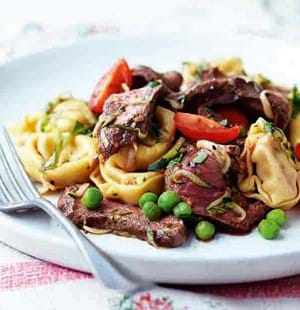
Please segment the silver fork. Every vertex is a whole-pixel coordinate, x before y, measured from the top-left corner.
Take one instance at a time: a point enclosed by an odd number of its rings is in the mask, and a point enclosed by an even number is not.
[[[40,196],[26,173],[22,164],[19,159],[17,152],[6,129],[2,128],[4,139],[0,139],[0,162],[2,166],[0,177],[0,192],[2,196],[0,199],[0,211],[11,212],[30,210],[34,208],[42,209],[44,211],[65,229],[75,242],[85,258],[89,265],[90,270],[94,277],[106,286],[112,289],[120,290],[132,293],[142,289],[152,287],[153,283],[146,281],[129,271],[126,267],[122,266],[96,246],[57,208],[51,202]],[[6,153],[3,147],[4,143],[8,149]]]

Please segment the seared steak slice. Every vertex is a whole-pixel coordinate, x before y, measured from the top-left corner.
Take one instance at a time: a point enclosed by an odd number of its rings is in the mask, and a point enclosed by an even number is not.
[[[180,246],[186,242],[187,238],[187,231],[183,222],[172,215],[166,216],[159,221],[151,221],[143,215],[139,207],[126,204],[119,202],[108,200],[103,200],[101,207],[97,210],[89,210],[82,205],[81,201],[81,197],[73,197],[67,193],[77,191],[80,185],[76,185],[66,188],[64,192],[60,197],[58,201],[58,208],[75,224],[81,229],[85,225],[94,228],[108,230],[113,234],[134,236],[142,240],[147,240],[150,244],[170,248]]]
[[[96,136],[99,137],[100,150],[105,160],[107,159],[112,155],[118,151],[122,147],[130,145],[136,141],[140,135],[144,136],[147,134],[154,111],[156,102],[162,92],[163,87],[159,84],[153,87],[149,86],[123,93],[112,95],[106,100],[103,111],[96,126]]]
[[[265,114],[260,96],[263,89],[256,83],[252,81],[246,81],[245,79],[238,77],[229,77],[223,76],[223,78],[217,69],[209,71],[203,71],[204,80],[201,82],[194,82],[186,89],[177,93],[169,93],[166,97],[166,101],[172,102],[172,108],[182,109],[188,112],[197,112],[202,115],[204,110],[203,107],[213,109],[215,106],[233,104],[238,106],[241,110],[246,111],[249,116],[255,118],[255,119],[260,116],[268,118]],[[273,122],[280,128],[285,129],[287,126],[290,119],[290,111],[291,107],[286,97],[283,93],[273,89],[270,89],[266,95],[270,103],[273,114]],[[180,104],[183,100],[184,104]],[[177,101],[177,105],[173,103]]]
[[[204,218],[211,220],[225,230],[233,232],[248,232],[254,224],[262,218],[266,212],[267,208],[263,203],[246,198],[234,188],[231,192],[234,186],[228,177],[228,171],[226,175],[222,172],[222,166],[214,151],[203,148],[190,150],[178,165],[170,169],[167,169],[165,173],[166,181],[166,189],[176,191],[179,195],[181,199],[190,203],[194,213]],[[237,146],[229,146],[228,152],[231,152],[233,156],[237,155],[236,150]],[[207,157],[203,162],[197,163],[200,154],[206,153]],[[227,207],[229,202],[237,204],[239,209]],[[201,186],[197,177],[210,187]],[[196,178],[190,175],[193,174]]]
[[[169,90],[177,92],[180,89],[183,79],[182,75],[179,72],[175,71],[171,71],[164,73],[159,73],[147,66],[138,66],[131,69],[133,78],[133,83],[132,88],[134,89],[142,87],[149,83],[151,81],[158,80],[162,80],[163,83]]]
[[[151,68],[147,66],[140,65],[131,69],[133,81],[132,84],[132,89],[140,88],[143,87],[151,81],[157,80],[161,78],[161,74],[157,72]]]

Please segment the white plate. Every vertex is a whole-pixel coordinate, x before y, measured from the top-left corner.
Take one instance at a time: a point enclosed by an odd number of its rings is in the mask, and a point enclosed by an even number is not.
[[[123,56],[127,58],[130,64],[149,64],[155,68],[164,69],[179,68],[181,60],[194,60],[235,55],[242,56],[247,71],[263,72],[268,76],[288,84],[297,82],[300,64],[299,58],[294,56],[299,53],[299,47],[293,47],[282,42],[260,38],[222,38],[218,35],[200,36],[196,38],[185,39],[147,38],[117,38],[85,41],[75,45],[51,50],[19,59],[0,67],[0,122],[7,124],[44,107],[49,100],[66,91],[78,97],[87,98],[99,77],[116,59]],[[155,249],[143,241],[110,235],[100,236],[89,235],[99,246],[127,266],[144,277],[156,281],[170,283],[218,283],[252,281],[291,275],[300,272],[300,217],[299,210],[293,210],[289,215],[289,223],[278,240],[268,241],[261,238],[255,229],[250,235],[237,236],[218,234],[212,242],[206,243],[196,241],[192,236],[184,247],[173,249]],[[0,240],[30,255],[61,265],[80,270],[88,271],[82,256],[67,235],[42,212],[17,215],[0,214]]]

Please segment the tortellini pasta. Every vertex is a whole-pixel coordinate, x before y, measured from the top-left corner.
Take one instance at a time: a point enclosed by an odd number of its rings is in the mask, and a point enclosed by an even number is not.
[[[85,102],[71,97],[58,97],[57,99],[49,103],[46,110],[33,116],[28,116],[19,124],[14,125],[10,128],[10,132],[19,148],[18,149],[19,155],[27,172],[34,180],[43,184],[42,192],[64,188],[65,186],[89,181],[90,174],[94,170],[98,155],[97,140],[85,134],[91,131],[96,122],[96,118],[90,110]]]
[[[75,130],[76,124],[81,124],[81,126],[86,126],[86,128],[90,128],[94,126],[96,122],[96,118],[87,105],[84,101],[76,99],[72,97],[64,98],[59,97],[54,101],[49,103],[48,107],[44,113],[42,117],[37,124],[36,131],[41,132],[51,132],[55,131],[64,132],[71,132]]]
[[[18,124],[14,124],[10,129],[11,134],[16,138],[16,142],[20,145],[24,144],[30,134],[46,132],[73,133],[77,130],[79,133],[83,133],[83,130],[87,131],[93,127],[96,123],[96,118],[84,101],[71,97],[58,97],[57,99],[49,103],[45,111],[40,112],[33,116],[26,116],[22,122]]]
[[[164,185],[164,175],[161,171],[155,172],[128,172],[120,168],[117,163],[114,156],[111,156],[105,163],[100,161],[100,164],[91,175],[91,179],[101,190],[105,198],[120,200],[127,203],[137,204],[139,199],[142,194],[149,191],[158,194],[162,192]]]
[[[158,136],[153,135],[150,131],[146,138],[140,141],[136,144],[132,146],[127,147],[120,149],[118,153],[112,156],[119,167],[127,171],[146,170],[150,164],[160,158],[164,154],[165,154],[171,145],[175,136],[176,128],[174,120],[174,113],[171,111],[162,107],[158,106],[155,111],[155,116],[158,122],[159,131]]]
[[[260,117],[250,128],[240,160],[241,171],[238,183],[239,188],[246,196],[263,201],[268,206],[274,208],[290,209],[297,204],[300,199],[300,173],[297,164],[294,160],[292,151],[289,143],[283,131]]]
[[[34,133],[19,150],[20,158],[27,172],[34,180],[43,184],[43,192],[50,190],[56,190],[74,184],[87,182],[91,173],[95,168],[97,160],[97,143],[93,138],[83,135],[74,136],[65,146],[64,141],[65,136],[51,133]]]

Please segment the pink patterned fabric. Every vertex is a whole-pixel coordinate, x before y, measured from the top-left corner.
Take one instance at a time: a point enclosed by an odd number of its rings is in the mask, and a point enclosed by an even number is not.
[[[20,289],[38,286],[43,285],[48,285],[53,283],[74,280],[90,278],[91,276],[88,274],[75,271],[55,265],[48,263],[40,261],[27,261],[23,262],[19,262],[14,264],[8,264],[0,266],[0,292],[5,290]]]

